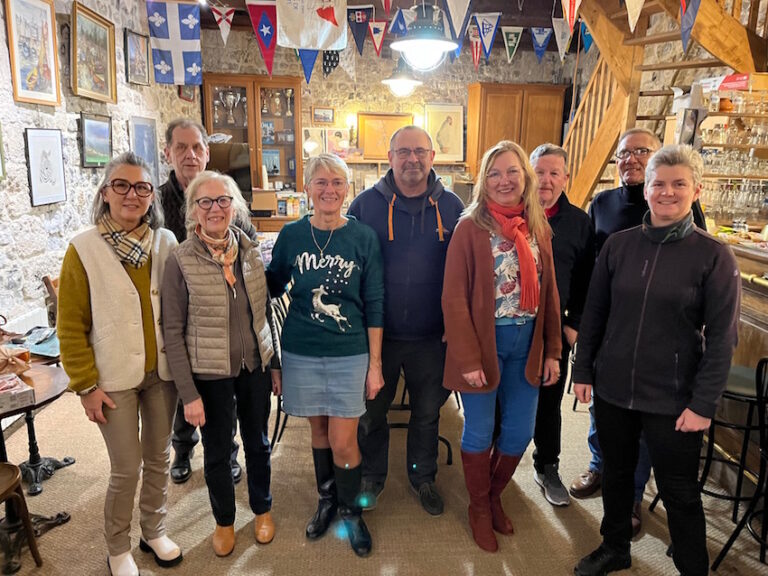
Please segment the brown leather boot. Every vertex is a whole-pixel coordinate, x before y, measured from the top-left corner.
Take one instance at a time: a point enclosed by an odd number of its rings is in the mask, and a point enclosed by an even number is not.
[[[212,541],[214,551],[216,555],[221,557],[229,555],[233,551],[235,543],[235,534],[233,525],[227,526],[223,526],[217,525],[213,534]]]
[[[510,456],[502,454],[498,449],[494,448],[491,458],[490,471],[490,503],[493,528],[498,532],[509,535],[514,533],[513,525],[511,521],[504,511],[501,502],[501,495],[514,473],[520,461],[520,456]]]
[[[490,448],[480,453],[461,452],[466,485],[470,501],[468,509],[469,522],[475,542],[481,549],[491,552],[497,551],[498,545],[493,529],[490,498]]]
[[[270,512],[265,513],[260,515],[256,515],[254,519],[254,532],[256,541],[261,544],[268,544],[273,540],[275,533],[275,525]]]

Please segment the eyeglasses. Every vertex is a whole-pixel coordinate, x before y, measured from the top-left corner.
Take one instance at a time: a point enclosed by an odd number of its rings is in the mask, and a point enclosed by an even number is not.
[[[124,179],[116,178],[104,186],[109,187],[117,194],[125,197],[133,187],[136,196],[143,198],[149,197],[154,192],[154,187],[151,183],[142,181],[132,183]]]
[[[645,158],[653,152],[650,148],[644,147],[640,147],[633,149],[627,149],[621,150],[615,154],[616,159],[620,160],[624,160],[628,159],[631,154],[636,158],[639,159]]]
[[[485,177],[488,182],[494,183],[498,183],[501,179],[502,175],[506,175],[507,179],[510,180],[515,179],[520,172],[518,168],[510,168],[504,173],[499,170],[493,170],[488,172]]]
[[[342,179],[324,180],[326,179],[316,179],[309,182],[312,186],[320,189],[324,189],[330,184],[332,188],[336,191],[341,191],[346,187],[348,183],[346,180]]]
[[[195,200],[195,202],[201,210],[207,211],[211,209],[214,203],[218,204],[219,208],[226,209],[231,206],[233,200],[231,196],[224,195],[216,198],[203,197]]]
[[[400,159],[409,159],[412,153],[419,159],[425,159],[431,150],[432,149],[421,148],[417,148],[413,149],[409,148],[399,148],[394,150],[395,155]]]

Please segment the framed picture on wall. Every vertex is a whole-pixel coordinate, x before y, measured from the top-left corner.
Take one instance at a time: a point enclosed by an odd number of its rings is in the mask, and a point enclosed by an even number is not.
[[[126,78],[129,83],[143,85],[149,85],[150,56],[149,43],[149,37],[130,30],[126,28],[124,41],[125,45],[126,73]]]
[[[312,119],[314,124],[333,124],[335,120],[335,109],[331,107],[313,106],[312,109]]]
[[[459,104],[425,104],[425,129],[432,139],[435,152],[435,161],[442,162],[462,162],[464,158],[464,148],[463,107]]]
[[[129,128],[130,150],[143,159],[149,166],[151,170],[152,182],[155,186],[159,186],[159,170],[156,120],[151,118],[137,117],[132,117],[129,121]]]
[[[325,136],[326,152],[337,155],[341,158],[346,158],[350,146],[349,139],[349,128],[325,128]]]
[[[386,160],[389,147],[389,141],[393,133],[400,128],[413,124],[413,114],[389,114],[362,112],[358,116],[358,145],[363,151],[363,158],[374,160]]]
[[[106,102],[115,103],[117,99],[116,85],[115,42],[115,29],[114,24],[90,10],[78,2],[74,2],[72,14],[72,52],[71,65],[72,89],[76,95]]]
[[[56,106],[60,104],[58,49],[54,4],[53,0],[5,0],[7,29],[14,101]]]
[[[180,85],[178,88],[178,94],[180,99],[185,101],[192,102],[196,102],[196,86],[192,85]]]
[[[100,115],[81,112],[81,129],[82,167],[101,167],[107,164],[112,156],[112,142],[111,119],[109,116]]]
[[[28,173],[32,206],[40,206],[65,201],[66,197],[62,140],[61,130],[55,129],[48,129],[26,128],[25,133]]]
[[[302,147],[303,153],[303,157],[306,159],[317,156],[325,151],[324,129],[320,128],[304,128],[303,131]]]
[[[280,150],[276,149],[264,149],[262,152],[262,160],[263,164],[266,168],[269,175],[277,175],[281,173],[281,159]]]

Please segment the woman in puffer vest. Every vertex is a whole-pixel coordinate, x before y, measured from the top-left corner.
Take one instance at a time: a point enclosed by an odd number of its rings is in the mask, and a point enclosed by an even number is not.
[[[204,472],[216,526],[213,536],[214,553],[224,557],[234,550],[235,491],[230,468],[231,436],[233,413],[236,409],[244,446],[250,507],[255,516],[254,533],[257,543],[266,544],[273,540],[275,529],[270,511],[272,502],[270,483],[271,472],[268,421],[270,406],[271,378],[277,378],[280,370],[270,371],[270,364],[274,357],[274,343],[269,321],[270,313],[263,263],[257,245],[231,223],[235,214],[247,220],[249,216],[245,201],[232,177],[205,170],[195,178],[185,190],[188,237],[168,259],[162,290],[163,327],[169,364],[183,405],[185,418],[192,426],[200,426],[204,451]]]

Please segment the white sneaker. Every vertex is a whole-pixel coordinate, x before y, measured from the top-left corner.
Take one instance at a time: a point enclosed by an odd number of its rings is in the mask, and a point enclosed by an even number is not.
[[[156,563],[160,566],[166,568],[176,566],[182,561],[183,557],[180,547],[169,538],[164,535],[158,538],[146,540],[142,538],[140,541],[140,549],[145,552],[151,552],[154,556]]]
[[[112,576],[139,576],[139,570],[130,551],[116,556],[108,556],[108,566]]]

